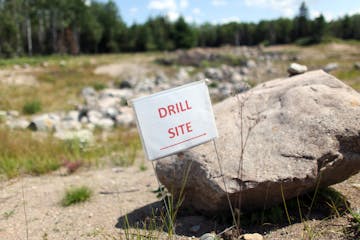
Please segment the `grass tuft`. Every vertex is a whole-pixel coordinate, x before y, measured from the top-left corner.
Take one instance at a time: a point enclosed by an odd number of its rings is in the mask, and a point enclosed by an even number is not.
[[[23,104],[22,112],[25,114],[34,114],[40,112],[42,109],[42,105],[40,101],[38,100],[33,100],[29,102],[25,102],[24,106]]]
[[[66,207],[71,205],[80,203],[89,200],[92,194],[92,193],[91,189],[85,186],[80,186],[82,187],[74,187],[67,190],[66,191],[65,195],[61,202],[61,205]]]

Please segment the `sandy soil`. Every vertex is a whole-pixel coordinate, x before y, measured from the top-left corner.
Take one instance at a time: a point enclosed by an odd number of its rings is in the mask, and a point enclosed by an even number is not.
[[[158,187],[152,167],[148,164],[147,170],[141,172],[138,167],[122,168],[84,169],[72,175],[63,176],[60,171],[39,177],[27,176],[0,183],[0,239],[26,239],[26,229],[28,229],[29,239],[110,239],[114,238],[119,239],[125,238],[121,228],[124,224],[124,217],[127,213],[131,224],[138,220],[144,220],[152,217],[151,208],[159,208],[162,204],[153,192]],[[335,218],[312,220],[303,223],[281,226],[270,226],[262,228],[249,228],[244,230],[251,232],[257,231],[262,233],[266,239],[308,239],[310,234],[316,235],[313,239],[347,239],[343,229],[349,226],[349,220],[346,215],[339,218]],[[221,231],[225,226],[220,225],[213,220],[199,215],[183,214],[177,220],[177,239],[187,239],[193,235],[197,236],[213,230]],[[68,207],[61,206],[60,202],[66,189],[72,186],[83,186],[88,186],[94,191],[90,201]],[[360,208],[360,173],[334,187],[347,196],[353,209]],[[22,192],[23,188],[28,227],[26,227]],[[193,231],[194,226],[199,230]]]

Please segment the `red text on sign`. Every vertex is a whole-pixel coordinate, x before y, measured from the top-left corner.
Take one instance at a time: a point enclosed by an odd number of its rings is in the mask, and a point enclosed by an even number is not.
[[[192,132],[191,126],[191,122],[186,122],[188,123],[181,124],[172,128],[168,128],[169,138],[173,139],[172,138]]]
[[[171,104],[166,107],[162,107],[158,108],[159,117],[162,118],[173,115],[179,113],[184,112],[188,110],[191,110],[192,108],[189,103],[188,100],[183,101],[185,102],[179,102],[175,104]]]

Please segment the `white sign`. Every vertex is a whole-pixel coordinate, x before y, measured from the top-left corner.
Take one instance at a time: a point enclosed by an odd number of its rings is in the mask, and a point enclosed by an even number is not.
[[[149,96],[136,99],[132,101],[136,116],[137,124],[141,137],[144,150],[148,159],[153,160],[158,159],[209,141],[217,137],[217,131],[214,118],[210,99],[208,89],[204,81],[199,81],[157,93]]]

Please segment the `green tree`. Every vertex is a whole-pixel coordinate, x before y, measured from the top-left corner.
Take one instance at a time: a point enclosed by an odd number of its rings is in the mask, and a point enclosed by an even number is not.
[[[174,28],[173,39],[176,48],[190,48],[194,46],[196,41],[194,33],[191,27],[187,24],[182,16],[178,18],[178,19],[175,23]]]
[[[326,22],[324,17],[322,14],[314,20],[312,30],[312,34],[313,42],[315,43],[319,43],[322,41],[325,34],[326,28]]]

